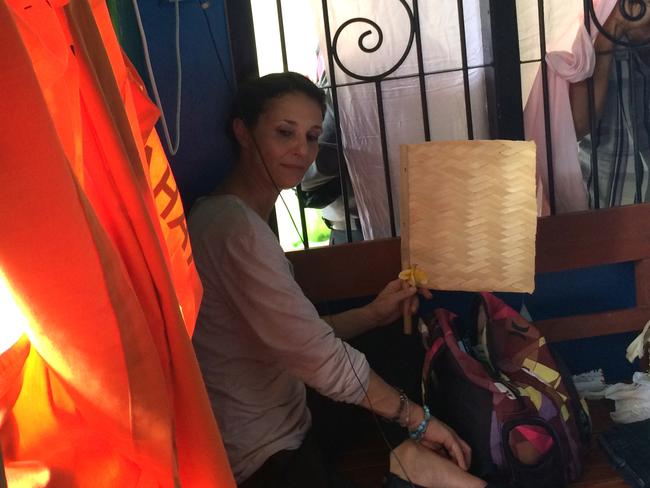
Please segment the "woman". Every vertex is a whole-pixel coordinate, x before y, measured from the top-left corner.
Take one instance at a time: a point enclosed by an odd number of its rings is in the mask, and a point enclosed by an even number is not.
[[[232,128],[237,147],[237,159],[231,173],[212,195],[196,203],[188,220],[195,260],[204,285],[204,294],[193,342],[235,476],[241,486],[334,486],[326,469],[316,459],[309,434],[311,419],[305,400],[305,383],[333,400],[357,404],[402,424],[425,445],[444,452],[464,471],[470,463],[470,449],[447,425],[426,415],[423,409],[380,379],[369,367],[364,355],[341,341],[375,327],[396,321],[405,299],[416,309],[416,288],[403,289],[398,279],[388,284],[373,302],[364,307],[321,319],[292,277],[291,268],[267,222],[280,190],[297,185],[316,155],[325,107],[324,93],[300,74],[282,73],[265,76],[242,86],[234,105]]]

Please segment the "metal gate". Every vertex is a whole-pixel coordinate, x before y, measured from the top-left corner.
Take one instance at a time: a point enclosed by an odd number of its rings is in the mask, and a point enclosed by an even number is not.
[[[529,0],[461,0],[428,2],[399,0],[391,2],[404,21],[400,29],[407,41],[404,50],[395,63],[375,73],[347,65],[343,51],[351,45],[346,29],[356,28],[358,32],[355,49],[369,55],[378,51],[392,40],[384,34],[381,13],[375,19],[357,15],[332,21],[336,0],[320,0],[320,11],[328,78],[334,113],[340,179],[348,241],[352,241],[349,187],[343,115],[353,108],[349,103],[341,105],[341,92],[348,87],[363,85],[374,94],[372,112],[376,114],[390,236],[397,236],[396,214],[389,154],[389,134],[387,130],[386,87],[398,80],[410,79],[418,85],[419,108],[414,116],[421,120],[421,133],[412,135],[412,142],[435,140],[438,136],[431,126],[431,102],[428,98],[428,83],[437,75],[456,72],[463,82],[457,87],[463,98],[463,112],[444,115],[464,120],[467,140],[476,137],[475,119],[477,111],[484,110],[488,123],[487,133],[479,134],[481,138],[524,139],[524,127],[522,89],[522,73],[540,72],[546,164],[550,215],[557,213],[557,165],[563,162],[554,161],[554,146],[560,143],[553,138],[553,86],[549,86],[549,67],[543,54],[548,52],[547,33],[554,30],[549,25],[549,13],[557,9],[555,0],[538,0],[535,4]],[[645,0],[618,0],[610,16],[618,15],[629,27],[638,26],[639,35],[632,39],[619,36],[620,32],[608,32],[606,19],[599,19],[592,0],[575,0],[580,10],[586,31],[611,41],[612,49],[596,53],[597,65],[609,56],[613,58],[610,78],[628,79],[627,89],[617,88],[615,106],[624,107],[617,123],[627,122],[625,127],[611,129],[625,137],[628,158],[633,161],[633,166],[622,171],[633,174],[634,203],[646,201],[647,179],[646,160],[650,111],[648,105],[644,57],[647,52],[643,29],[649,30]],[[425,59],[431,48],[425,41],[428,24],[423,23],[422,7],[431,11],[433,4],[449,6],[455,4],[455,23],[460,63],[443,69],[428,69]],[[600,87],[591,78],[586,81],[588,105],[588,135],[580,144],[587,148],[588,169],[583,168],[590,208],[599,209],[602,205],[599,170],[608,164],[620,172],[622,160],[608,161],[598,156],[603,146],[598,97]],[[234,46],[248,38],[249,48],[234,53],[235,63],[251,66],[251,21],[242,28],[242,13],[251,8],[232,1],[229,7]],[[468,53],[467,11],[469,7],[480,22],[482,63],[472,62]],[[537,55],[520,57],[522,11],[529,10],[536,6],[536,25],[524,33],[536,43]],[[275,0],[283,69],[289,69],[285,31],[287,1]],[[480,69],[486,97],[476,103],[469,74]],[[298,191],[305,247],[309,247],[307,236],[300,187]],[[617,177],[606,190],[612,195],[617,194]],[[410,60],[412,68],[406,72],[402,69],[406,60]],[[235,16],[241,28],[233,29],[232,22]],[[606,207],[622,203],[610,198]]]

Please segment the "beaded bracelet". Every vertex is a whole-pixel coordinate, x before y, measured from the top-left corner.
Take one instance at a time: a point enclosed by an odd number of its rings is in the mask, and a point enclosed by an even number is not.
[[[401,419],[404,408],[408,403],[408,399],[406,395],[402,389],[397,388],[398,394],[399,392],[400,403],[399,408],[395,416],[393,416],[390,420],[394,422],[399,422],[400,418]]]
[[[407,396],[406,398],[406,406],[405,408],[406,416],[405,420],[402,421],[400,416],[400,420],[397,422],[403,427],[407,427],[407,429],[410,422],[410,402]]]
[[[429,409],[426,405],[423,406],[424,414],[424,419],[421,421],[416,430],[409,432],[409,436],[412,440],[419,441],[422,439],[430,421],[431,417]]]

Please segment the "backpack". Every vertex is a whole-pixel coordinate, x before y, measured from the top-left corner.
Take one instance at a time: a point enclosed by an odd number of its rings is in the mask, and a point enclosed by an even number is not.
[[[544,487],[561,488],[580,476],[584,457],[590,440],[591,424],[586,403],[579,399],[572,378],[559,358],[555,357],[537,328],[492,294],[477,294],[469,322],[464,322],[449,310],[439,309],[422,318],[426,326],[422,331],[427,349],[423,373],[423,389],[424,401],[435,415],[455,430],[472,447],[472,473],[491,482],[508,483],[512,486],[530,488]]]

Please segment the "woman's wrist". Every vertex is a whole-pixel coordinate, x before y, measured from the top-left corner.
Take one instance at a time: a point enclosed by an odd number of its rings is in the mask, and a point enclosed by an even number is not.
[[[397,423],[409,431],[416,430],[424,418],[424,411],[418,404],[411,401],[402,389],[396,388],[399,400],[399,404],[395,410],[395,412],[389,419],[389,420]]]
[[[396,412],[390,419],[391,421],[399,423],[401,425],[403,425],[404,420],[408,413],[410,401],[404,391],[399,388],[395,388],[399,396],[399,406]]]
[[[363,320],[365,325],[367,329],[372,329],[381,326],[379,315],[375,310],[372,302],[364,306],[359,309],[363,316]]]
[[[409,419],[408,423],[404,427],[410,432],[416,430],[417,428],[424,419],[425,415],[422,407],[416,403],[410,402],[409,409],[410,407],[409,415]]]
[[[431,416],[428,407],[424,406],[425,407],[419,407],[422,413],[420,422],[415,424],[411,424],[408,429],[409,433],[409,436],[412,440],[419,441],[424,437],[430,421],[432,417]]]

